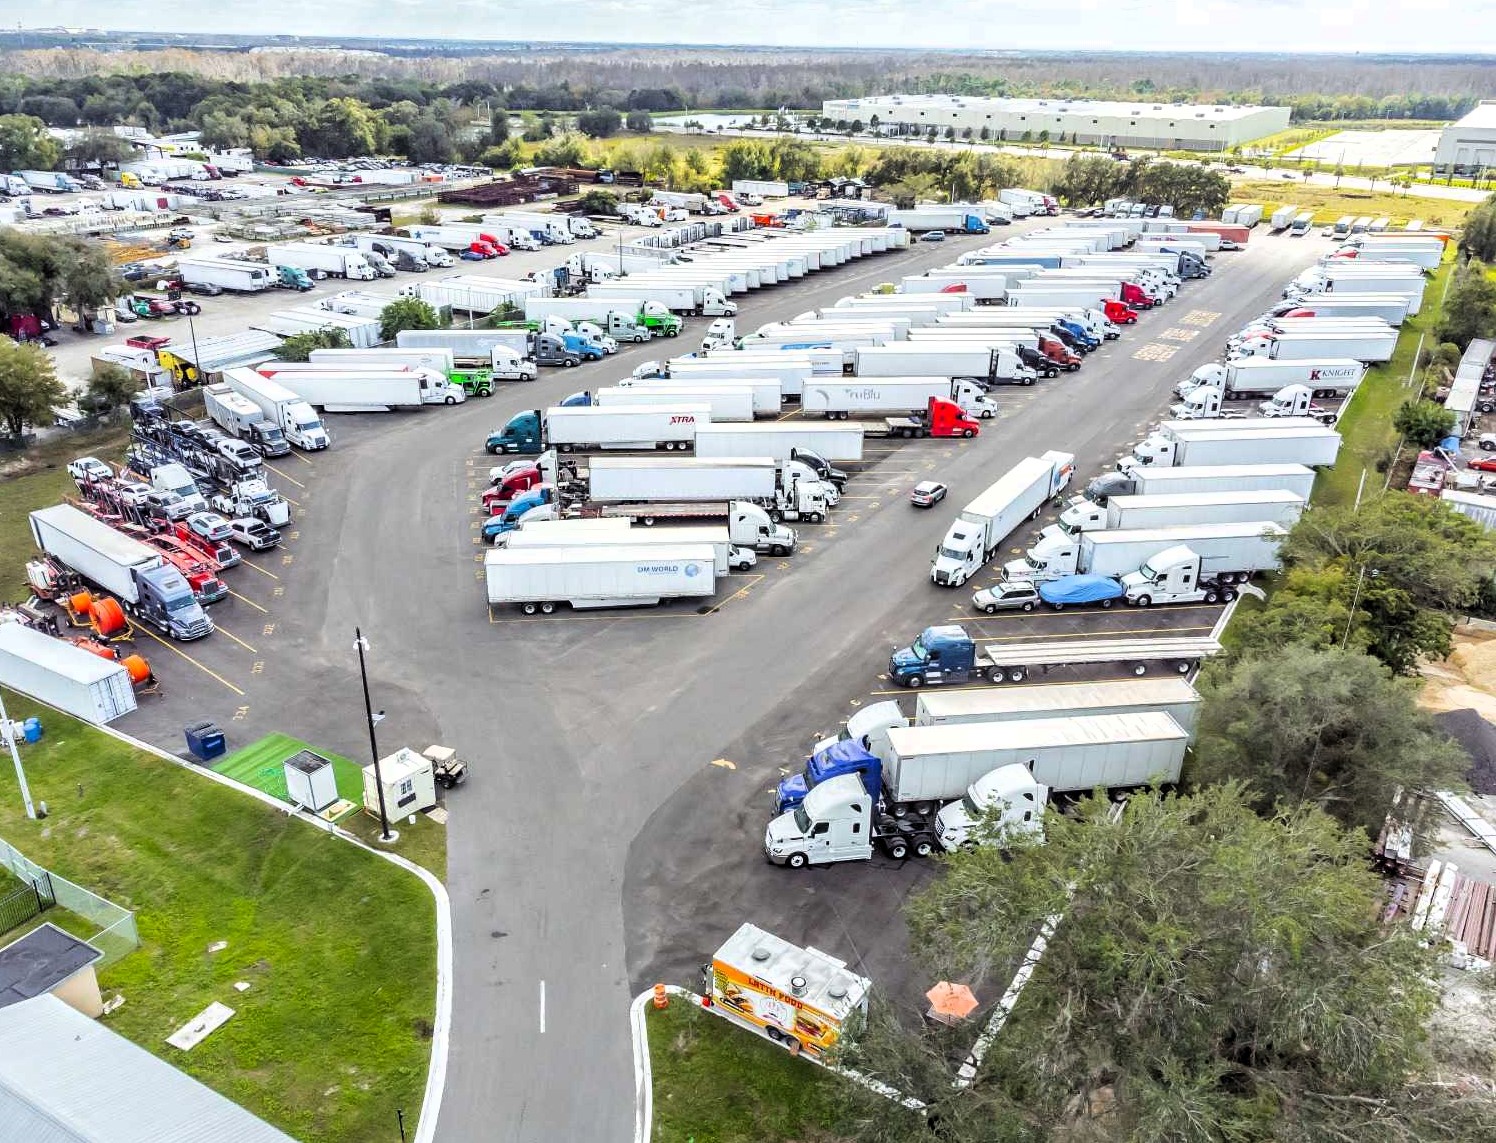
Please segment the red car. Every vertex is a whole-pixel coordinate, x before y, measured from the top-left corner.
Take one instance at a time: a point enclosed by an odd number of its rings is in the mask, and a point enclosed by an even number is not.
[[[1466,467],[1471,470],[1491,472],[1496,472],[1496,456],[1489,456],[1485,457],[1480,457],[1469,460]]]

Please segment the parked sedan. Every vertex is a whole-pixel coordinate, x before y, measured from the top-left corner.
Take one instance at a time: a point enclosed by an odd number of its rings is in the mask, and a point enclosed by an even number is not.
[[[1111,608],[1115,601],[1124,595],[1124,589],[1120,581],[1112,577],[1087,574],[1075,574],[1039,584],[1039,596],[1057,612],[1068,606],[1079,606],[1098,604],[1103,608]]]
[[[1008,580],[989,588],[977,591],[972,598],[972,604],[975,609],[992,615],[1000,610],[1021,610],[1028,613],[1034,610],[1040,597],[1039,592],[1033,582],[1025,580]]]
[[[1467,468],[1476,471],[1496,472],[1496,456],[1484,456],[1470,459],[1467,463]]]
[[[928,243],[943,242],[946,238],[945,232],[941,230],[931,230],[922,236],[920,241]]]
[[[201,538],[213,543],[227,540],[233,537],[233,528],[224,517],[214,512],[197,512],[188,517],[186,522],[189,529]]]
[[[277,546],[281,541],[280,532],[257,519],[241,517],[230,522],[231,537],[234,541],[255,551],[260,551]]]
[[[461,260],[472,261],[483,261],[487,260],[485,255],[473,250],[472,249],[460,251],[459,257]]]
[[[914,507],[928,508],[932,507],[946,497],[948,491],[947,486],[942,483],[934,481],[923,481],[916,484],[910,494],[910,502]]]

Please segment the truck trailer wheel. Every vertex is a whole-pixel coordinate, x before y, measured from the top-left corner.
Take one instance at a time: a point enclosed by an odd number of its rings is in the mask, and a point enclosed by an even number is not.
[[[521,604],[520,609],[524,615],[535,615],[538,609],[538,605],[534,601]]]
[[[1133,665],[1132,672],[1134,676],[1139,677],[1146,675],[1147,671],[1147,663],[1139,662]]]
[[[1183,660],[1176,663],[1176,672],[1182,675],[1187,674],[1197,665],[1192,661]]]
[[[1234,601],[1237,597],[1238,593],[1233,588],[1225,588],[1220,594],[1221,601],[1228,603]]]
[[[915,842],[914,849],[916,856],[921,857],[928,857],[934,852],[934,844],[929,838],[921,838]]]
[[[1006,674],[1002,668],[993,666],[986,671],[986,677],[989,683],[996,685],[1006,682]]]
[[[1023,682],[1027,675],[1025,667],[1013,667],[1008,670],[1008,677],[1011,682],[1018,683]]]
[[[787,867],[794,869],[800,869],[805,867],[808,863],[808,859],[806,854],[797,852],[788,855],[785,863]]]
[[[889,856],[895,860],[903,860],[907,858],[908,854],[908,845],[901,839],[897,839],[886,843],[886,848]]]
[[[542,614],[548,615],[553,614],[556,609],[556,603],[549,601],[545,601],[540,604],[540,610]]]

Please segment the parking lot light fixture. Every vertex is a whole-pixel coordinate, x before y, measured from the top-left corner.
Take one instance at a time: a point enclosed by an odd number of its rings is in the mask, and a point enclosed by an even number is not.
[[[381,830],[380,841],[387,843],[393,842],[397,836],[390,831],[375,730],[377,722],[383,718],[385,712],[381,711],[376,715],[372,708],[366,666],[365,653],[369,647],[368,640],[362,636],[361,628],[355,627],[355,645],[358,655],[372,763],[374,769],[380,816]]]

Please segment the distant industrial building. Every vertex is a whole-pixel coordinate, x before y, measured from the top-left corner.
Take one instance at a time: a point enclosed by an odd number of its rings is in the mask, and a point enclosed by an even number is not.
[[[890,95],[857,99],[828,100],[823,103],[823,117],[871,125],[876,117],[878,133],[893,135],[926,135],[933,127],[942,139],[951,127],[959,138],[980,139],[984,127],[991,142],[1046,139],[1107,147],[1139,147],[1172,150],[1221,151],[1284,130],[1289,125],[1289,107],[1205,105],[1054,99],[985,98],[941,95]]]
[[[1471,112],[1442,131],[1435,155],[1435,166],[1442,171],[1452,168],[1454,173],[1470,173],[1482,168],[1496,167],[1496,100],[1486,100],[1480,102]]]

